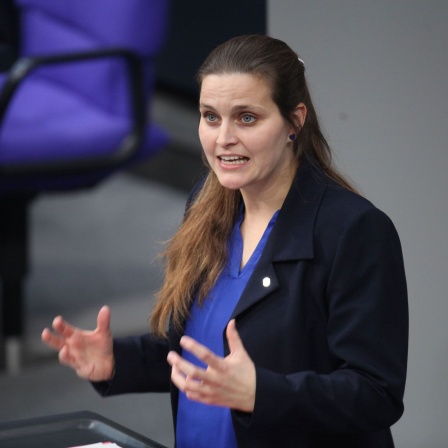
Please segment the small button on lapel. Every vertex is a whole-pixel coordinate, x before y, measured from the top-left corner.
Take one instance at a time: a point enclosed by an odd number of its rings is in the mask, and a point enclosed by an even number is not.
[[[271,283],[271,279],[268,277],[264,277],[266,278],[263,278],[262,282],[263,286],[267,288],[268,287],[269,287]]]

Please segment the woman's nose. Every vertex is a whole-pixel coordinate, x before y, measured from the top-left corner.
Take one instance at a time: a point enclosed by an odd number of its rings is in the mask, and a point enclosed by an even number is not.
[[[223,121],[219,127],[219,131],[216,142],[219,146],[224,147],[235,144],[238,140],[236,134],[234,126],[230,123]]]

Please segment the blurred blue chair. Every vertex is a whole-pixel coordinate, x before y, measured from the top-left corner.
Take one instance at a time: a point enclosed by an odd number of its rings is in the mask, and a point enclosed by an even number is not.
[[[20,57],[8,72],[0,74],[0,265],[2,312],[3,365],[12,370],[18,369],[17,343],[23,334],[23,287],[28,268],[28,234],[27,211],[30,203],[39,193],[68,191],[94,186],[115,172],[150,157],[167,143],[168,137],[164,130],[151,123],[147,116],[147,107],[151,100],[153,84],[153,59],[161,49],[164,40],[168,9],[167,0],[15,0],[20,19]]]

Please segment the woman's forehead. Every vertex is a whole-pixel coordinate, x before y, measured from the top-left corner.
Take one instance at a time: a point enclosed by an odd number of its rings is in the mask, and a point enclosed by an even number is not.
[[[271,90],[269,84],[262,78],[256,75],[240,73],[213,74],[205,76],[201,84],[200,103],[217,101],[225,99],[230,100],[240,100],[265,101],[271,98]]]

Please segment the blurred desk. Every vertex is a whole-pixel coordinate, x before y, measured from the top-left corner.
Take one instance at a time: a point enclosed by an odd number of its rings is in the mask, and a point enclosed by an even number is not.
[[[0,446],[11,448],[32,448],[36,447],[55,448],[66,448],[108,441],[113,442],[123,448],[167,448],[95,413],[89,412],[76,412],[74,413],[64,414],[18,421],[0,423]]]

